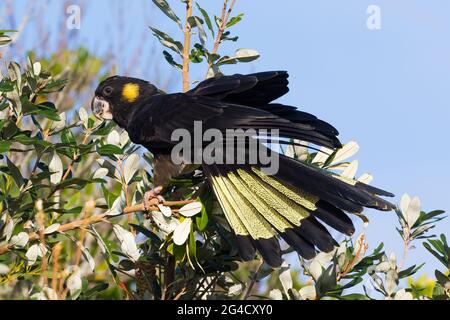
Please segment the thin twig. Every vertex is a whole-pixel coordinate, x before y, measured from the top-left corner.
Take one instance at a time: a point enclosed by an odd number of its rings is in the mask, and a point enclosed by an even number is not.
[[[79,228],[84,228],[90,225],[98,223],[107,221],[109,219],[117,217],[119,215],[110,216],[108,211],[101,214],[91,216],[87,218],[76,220],[60,226],[56,232],[62,233]],[[143,203],[135,205],[124,208],[122,215],[126,214],[130,214],[138,212],[147,211],[159,211],[159,208],[156,206],[151,206],[146,210],[145,205]],[[167,206],[179,206],[185,204],[194,202],[196,200],[184,201],[166,201],[161,204]],[[11,249],[9,245],[0,246],[0,255],[10,251]],[[29,233],[29,242],[39,239],[39,233]],[[173,212],[177,212],[179,210],[174,209]]]
[[[258,274],[264,262],[262,259],[259,263],[257,268],[252,278],[250,283],[247,288],[246,292],[243,298],[243,300],[247,300],[248,299],[255,284],[257,280],[258,276]]]
[[[362,234],[359,240],[359,247],[356,253],[351,261],[342,268],[343,270],[344,271],[340,272],[337,278],[338,282],[340,280],[348,274],[353,268],[355,266],[361,255],[364,255],[367,250],[368,246],[365,243],[365,236],[366,235]]]
[[[52,288],[57,294],[59,298],[58,286],[59,274],[59,257],[62,249],[62,245],[63,244],[59,243],[53,247],[53,254],[52,252],[53,259],[53,264],[52,283]]]
[[[183,90],[184,92],[188,91],[190,86],[189,77],[189,64],[190,60],[189,57],[190,51],[191,29],[188,19],[192,16],[192,0],[188,0],[186,3],[186,22],[184,30],[184,36],[183,59],[183,67],[182,71],[183,83]]]
[[[222,35],[225,30],[231,13],[235,4],[236,0],[233,0],[229,8],[228,7],[228,0],[224,0],[224,2],[221,14],[221,23],[219,27],[218,32],[215,39],[211,53],[212,55],[217,54],[218,49],[221,42]],[[207,75],[213,64],[213,61],[209,61],[207,71]]]
[[[41,244],[39,245],[43,246],[39,249],[42,251],[42,268],[41,266],[42,271],[43,287],[45,287],[48,285],[48,281],[47,268],[48,262],[46,254],[44,251],[46,246],[45,236],[44,232],[45,228],[45,214],[43,210],[42,204],[42,200],[38,200],[36,203],[36,207],[38,211],[36,218],[36,220],[38,228],[38,236],[40,240]]]
[[[404,264],[405,263],[408,256],[408,251],[409,253],[411,239],[410,238],[410,232],[408,228],[408,234],[406,239],[404,239],[404,246],[403,255],[401,260],[399,264],[399,270],[401,270]]]
[[[70,163],[65,172],[61,180],[61,182],[66,180],[66,179],[69,175],[76,161],[78,160],[79,154],[78,152],[75,152]],[[83,145],[85,145],[90,135],[90,133],[86,133],[84,138],[82,142]]]

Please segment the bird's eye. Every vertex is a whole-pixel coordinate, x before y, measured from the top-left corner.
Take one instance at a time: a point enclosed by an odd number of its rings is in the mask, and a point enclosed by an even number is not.
[[[110,96],[112,94],[113,90],[114,89],[110,86],[106,86],[103,90],[103,94],[106,96]]]

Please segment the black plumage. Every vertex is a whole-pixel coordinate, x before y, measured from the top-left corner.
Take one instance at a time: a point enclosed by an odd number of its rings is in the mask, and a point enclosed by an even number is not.
[[[295,139],[334,149],[341,147],[337,131],[332,125],[294,107],[272,102],[288,92],[288,74],[284,71],[225,76],[205,80],[186,93],[165,94],[149,83],[139,79],[116,76],[103,81],[97,89],[93,104],[94,113],[99,117],[111,119],[127,130],[133,142],[144,146],[155,155],[155,183],[164,185],[173,177],[183,172],[184,165],[173,165],[170,156],[173,147],[177,142],[171,140],[173,130],[181,128],[193,133],[195,121],[201,121],[204,130],[215,128],[225,133],[227,129],[278,129],[281,138],[280,143]],[[272,176],[264,175],[261,164],[201,164],[204,174],[211,185],[230,225],[236,235],[235,241],[242,258],[250,261],[258,250],[268,265],[275,267],[281,265],[281,249],[276,237],[280,237],[304,258],[312,259],[318,251],[331,251],[336,244],[331,235],[321,222],[349,236],[355,231],[352,221],[345,212],[358,213],[365,207],[386,211],[392,209],[393,205],[378,196],[394,196],[389,192],[355,181],[351,183],[336,178],[333,173],[280,154],[278,172]],[[265,148],[263,144],[269,137],[256,136],[260,147]]]

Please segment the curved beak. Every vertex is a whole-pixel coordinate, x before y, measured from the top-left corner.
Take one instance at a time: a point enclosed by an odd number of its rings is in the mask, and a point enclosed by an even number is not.
[[[94,115],[97,119],[104,120],[111,120],[113,119],[112,110],[111,110],[109,102],[108,102],[102,98],[97,96],[95,96],[92,101],[91,104],[91,108]]]

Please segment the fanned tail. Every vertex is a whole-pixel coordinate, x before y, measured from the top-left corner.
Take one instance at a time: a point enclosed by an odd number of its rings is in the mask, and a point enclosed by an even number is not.
[[[279,236],[305,259],[312,259],[319,251],[330,252],[336,243],[321,221],[343,234],[352,235],[355,230],[351,220],[344,211],[357,213],[362,211],[364,206],[383,210],[391,210],[394,206],[376,195],[392,195],[382,190],[359,183],[353,183],[353,180],[345,181],[295,160],[281,156],[279,174],[272,176],[266,175],[258,166],[244,166],[214,165],[204,166],[204,170],[210,181],[217,198],[231,227],[236,235],[236,244],[242,258],[247,261],[253,259],[256,251],[260,252],[264,260],[272,267],[279,267],[282,263],[280,246],[277,237]]]

